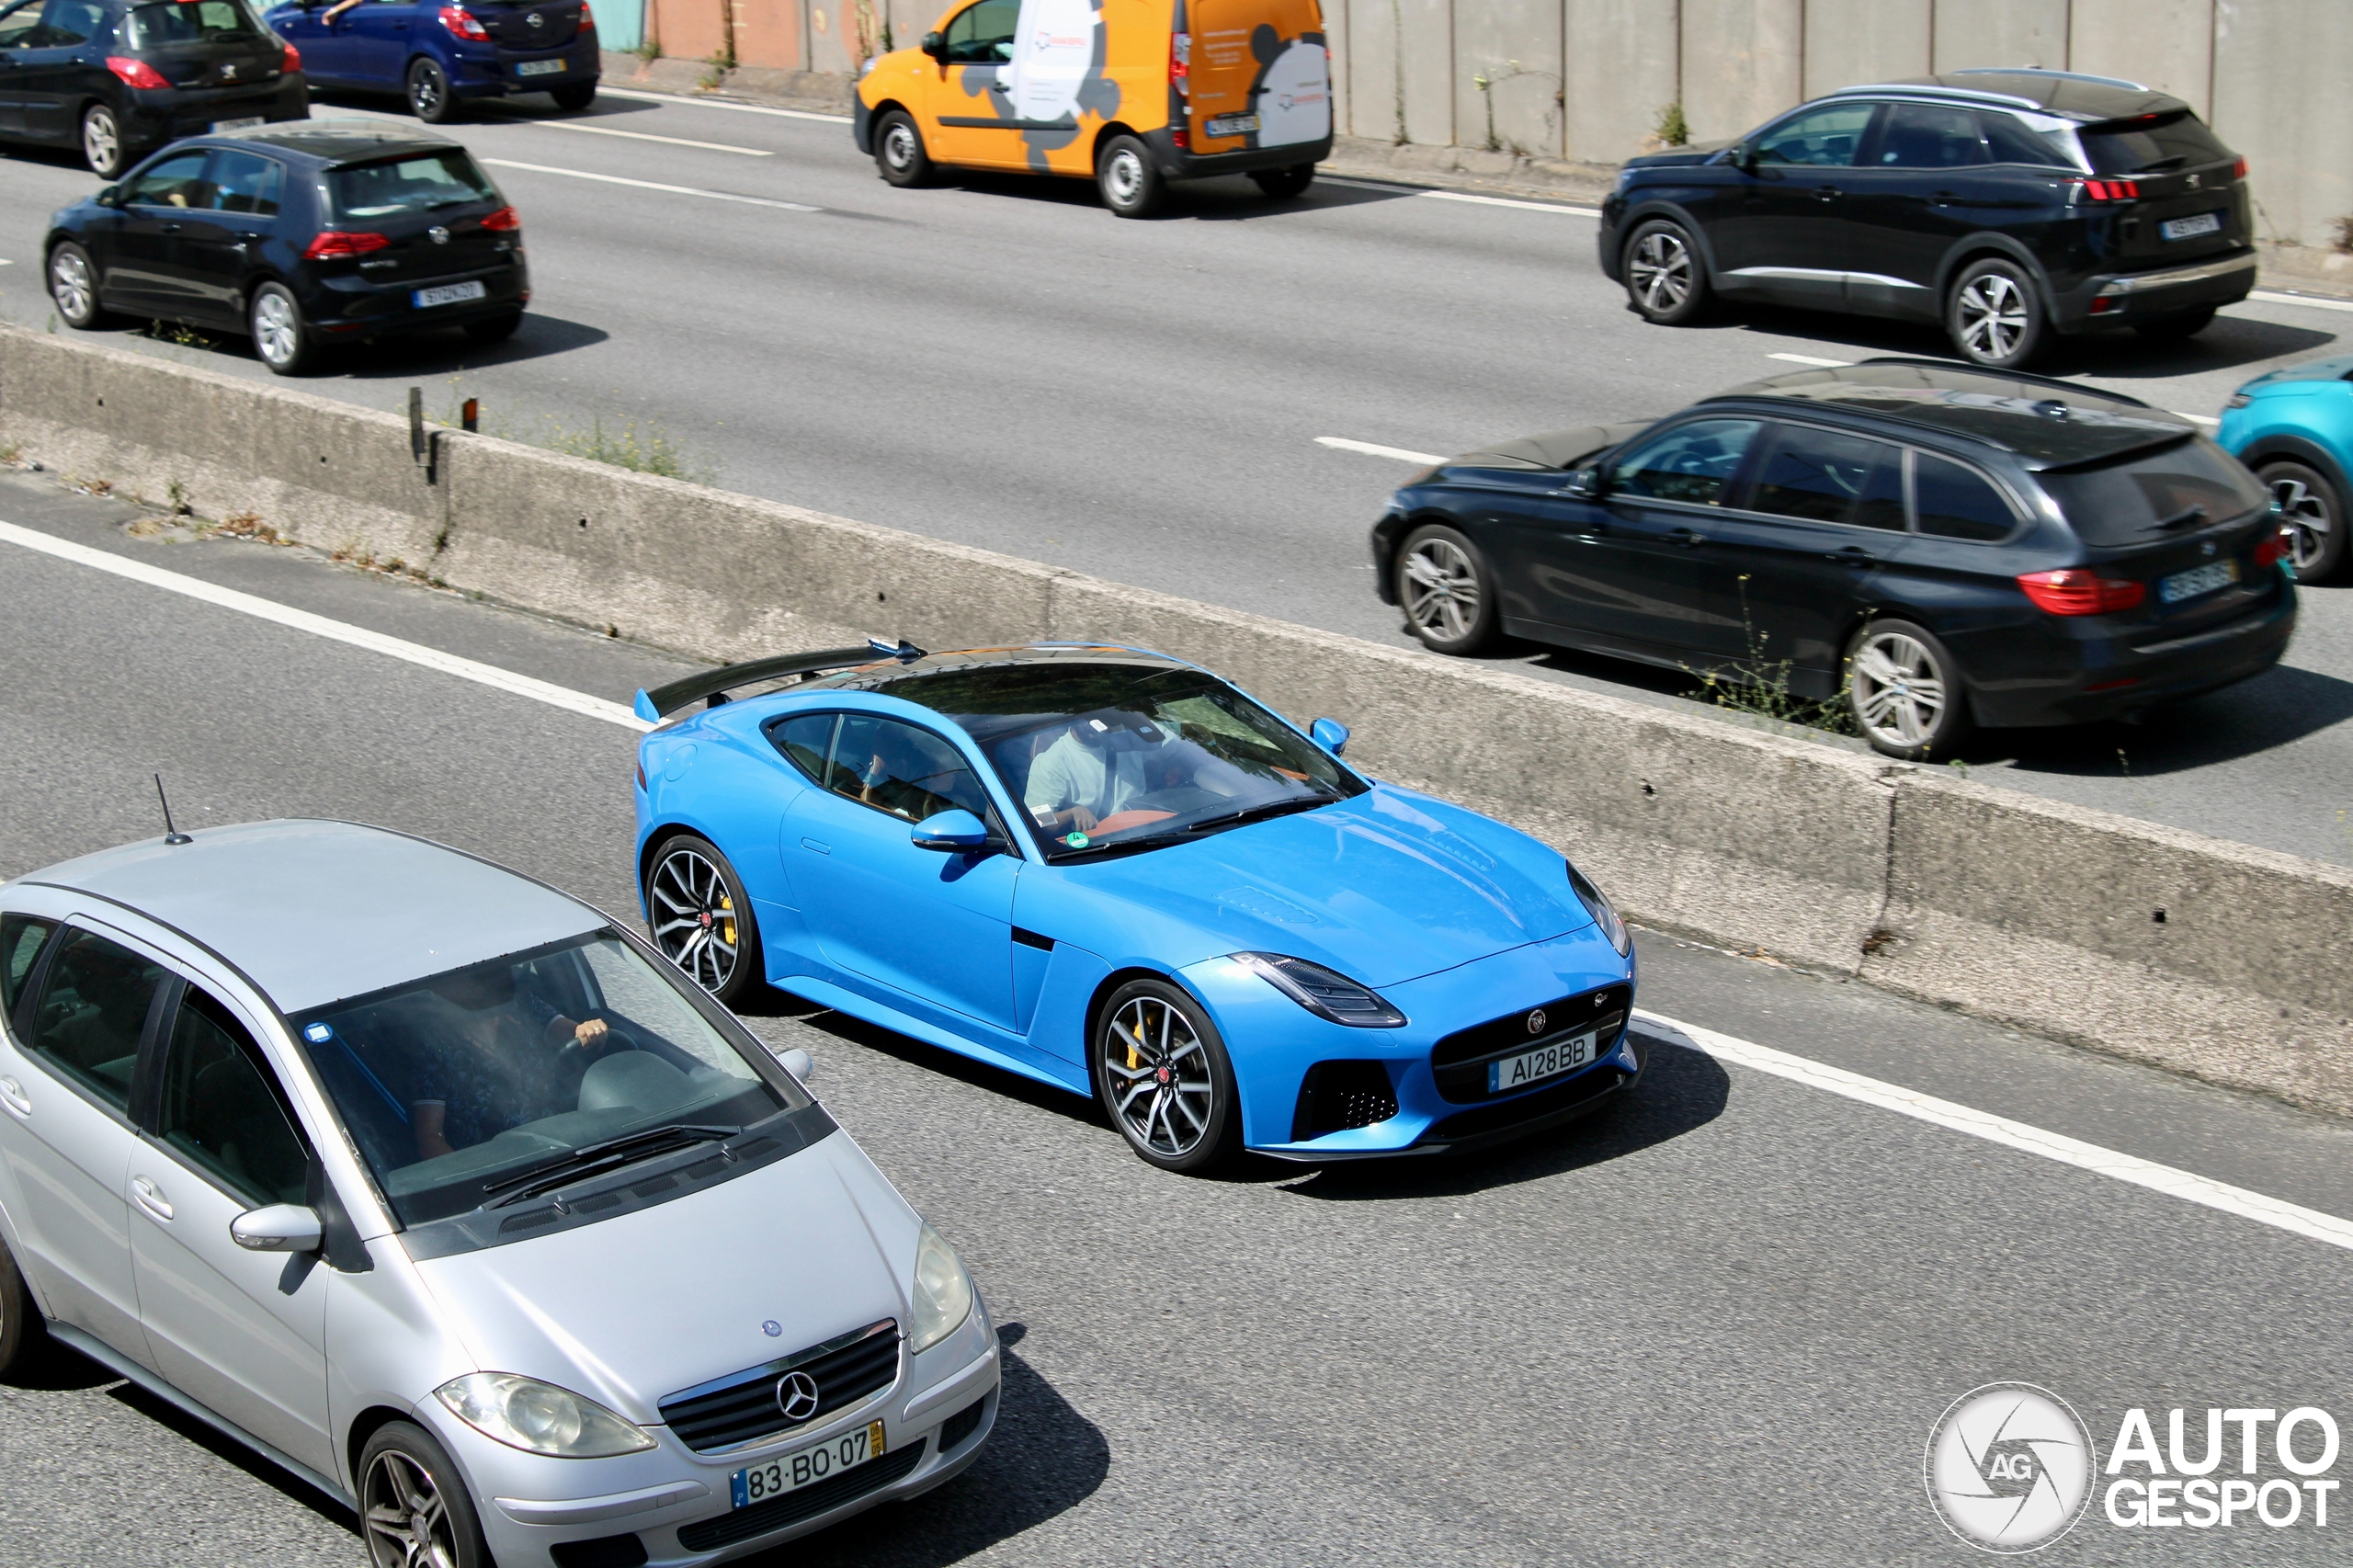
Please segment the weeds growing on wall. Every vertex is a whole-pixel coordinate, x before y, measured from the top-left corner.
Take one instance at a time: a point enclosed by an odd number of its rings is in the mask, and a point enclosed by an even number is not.
[[[1690,138],[1689,128],[1680,100],[1664,107],[1654,129],[1654,133],[1665,147],[1681,147],[1688,144]]]
[[[1826,701],[1796,696],[1790,687],[1793,661],[1767,657],[1766,635],[1756,629],[1745,597],[1748,574],[1739,577],[1746,652],[1743,659],[1710,671],[1689,671],[1699,683],[1699,699],[1720,708],[1771,722],[1802,726],[1836,735],[1859,736],[1860,733],[1847,699],[1851,672],[1842,678],[1839,694]]]

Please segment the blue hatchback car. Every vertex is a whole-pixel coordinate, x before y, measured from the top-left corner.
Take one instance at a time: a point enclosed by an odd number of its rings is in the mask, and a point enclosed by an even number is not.
[[[2270,492],[2288,531],[2292,563],[2299,580],[2323,583],[2343,573],[2347,558],[2347,505],[2353,496],[2347,476],[2353,473],[2353,357],[2337,357],[2278,369],[2247,382],[2227,402],[2215,440],[2251,467]]]
[[[324,0],[272,6],[265,15],[271,28],[299,50],[311,83],[322,86],[402,93],[419,119],[438,125],[454,119],[466,100],[547,91],[565,111],[585,109],[595,98],[602,60],[587,0],[361,0],[338,6]]]
[[[1179,659],[1114,646],[1048,644],[929,654],[902,643],[756,661],[638,695],[640,716],[662,722],[641,743],[636,796],[639,883],[656,947],[722,1001],[736,1002],[765,980],[865,1020],[1099,1101],[1140,1157],[1165,1169],[1199,1172],[1243,1150],[1314,1162],[1477,1147],[1552,1127],[1624,1096],[1644,1064],[1629,1024],[1636,973],[1629,933],[1600,892],[1553,848],[1476,812],[1361,776],[1341,759],[1346,727],[1320,719],[1305,734],[1225,681]],[[799,684],[730,701],[728,691],[788,676]]]

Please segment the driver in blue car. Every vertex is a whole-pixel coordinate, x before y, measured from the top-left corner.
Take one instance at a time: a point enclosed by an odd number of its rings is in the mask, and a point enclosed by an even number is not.
[[[1131,809],[1137,798],[1166,785],[1169,767],[1154,754],[1174,744],[1174,737],[1147,720],[1133,719],[1122,728],[1097,717],[1071,723],[1033,761],[1023,791],[1024,803],[1041,828],[1091,832],[1103,822]]]

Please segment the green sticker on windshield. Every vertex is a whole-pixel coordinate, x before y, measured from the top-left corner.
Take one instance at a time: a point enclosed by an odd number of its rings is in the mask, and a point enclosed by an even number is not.
[[[1087,846],[1090,841],[1086,834],[1081,831],[1074,831],[1064,836],[1063,841],[1067,846],[1074,848],[1083,848]]]

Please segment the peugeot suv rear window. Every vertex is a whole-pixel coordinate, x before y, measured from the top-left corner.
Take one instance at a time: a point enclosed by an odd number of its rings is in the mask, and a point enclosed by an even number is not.
[[[2194,437],[2109,464],[2043,472],[2037,478],[2056,501],[2078,538],[2094,548],[2140,545],[2233,519],[2269,505],[2262,484],[2239,462],[2204,437]]]
[[[344,220],[372,220],[499,200],[494,188],[465,150],[455,147],[330,169],[328,179],[335,213]]]
[[[263,30],[246,6],[233,0],[169,0],[165,3],[137,6],[129,14],[128,37],[130,47],[140,50],[158,49],[169,46],[255,38]]]
[[[2192,112],[2182,110],[2082,128],[2077,137],[2095,172],[2103,175],[2154,174],[2205,166],[2234,156]]]

